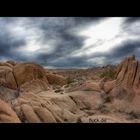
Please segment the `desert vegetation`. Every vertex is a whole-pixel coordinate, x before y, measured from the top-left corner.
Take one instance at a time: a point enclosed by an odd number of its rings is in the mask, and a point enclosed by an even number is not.
[[[117,75],[115,70],[109,69],[111,70],[104,71],[100,76],[100,78],[105,78],[110,80],[114,80],[115,79]]]

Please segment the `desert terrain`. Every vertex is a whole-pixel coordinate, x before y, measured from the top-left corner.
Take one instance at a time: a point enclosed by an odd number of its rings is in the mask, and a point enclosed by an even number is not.
[[[40,65],[30,62],[18,62],[12,61],[0,62],[0,123],[139,123],[140,121],[140,61],[136,59],[134,55],[124,58],[121,63],[116,66],[108,65],[104,67],[99,67],[84,69],[47,69]]]

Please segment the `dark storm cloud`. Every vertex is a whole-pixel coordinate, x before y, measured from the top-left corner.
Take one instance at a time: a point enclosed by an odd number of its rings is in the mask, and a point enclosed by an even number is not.
[[[7,29],[7,28],[4,27],[5,24],[7,24],[7,21],[5,20],[4,19],[2,23],[0,20],[0,31],[1,29],[0,36],[0,58],[4,59],[8,58],[6,59],[17,59],[18,57],[18,53],[14,52],[14,50],[15,50],[21,46],[21,45],[25,45],[25,41],[24,39],[20,40],[16,39],[18,40],[13,39],[12,36],[11,37]]]
[[[104,53],[96,53],[94,56],[90,57],[89,56],[89,60],[91,58],[96,58],[96,57],[98,58],[103,57],[105,58],[104,65],[111,64],[115,65],[116,64],[126,57],[127,57],[134,54],[134,56],[135,54],[137,58],[140,59],[140,41],[129,40],[129,41],[122,42],[122,44],[117,46],[113,49],[108,52]],[[93,63],[89,63],[90,66],[95,66],[95,64]],[[87,57],[86,59],[88,59]]]
[[[123,44],[119,46],[114,49],[112,53],[112,57],[120,58],[121,57],[127,56],[133,54],[135,54],[138,50],[140,52],[138,49],[140,49],[140,41],[139,41],[129,40],[131,41],[127,41],[123,43],[121,43]],[[140,57],[139,55],[138,57]]]
[[[75,58],[68,55],[64,57],[57,56],[57,54],[53,53],[52,54],[46,55],[42,55],[42,54],[37,57],[36,62],[37,62],[45,66],[51,66],[59,68],[71,68],[76,67],[74,68],[79,67],[88,67],[89,65],[86,60],[87,60],[87,57],[83,57]]]
[[[10,40],[7,38],[5,39],[0,39],[0,56],[6,56],[10,55],[13,56],[14,54],[13,55],[14,49],[16,49],[22,45],[26,44],[25,43],[24,41],[14,41],[14,42]]]
[[[101,20],[105,18],[101,17],[71,17],[47,17],[49,18],[45,18],[38,20],[40,23],[39,25],[38,23],[38,27],[42,30],[43,30],[44,34],[44,38],[45,40],[48,39],[56,39],[60,38],[65,40],[62,41],[67,41],[69,38],[69,40],[73,38],[72,37],[72,36],[76,38],[77,37],[73,35],[75,34],[71,34],[67,32],[72,28],[75,28],[81,26],[83,29],[85,25],[89,25],[90,23],[94,23],[94,22],[96,23]],[[37,21],[37,18],[33,18],[33,20]],[[77,39],[73,39],[75,40]],[[72,42],[74,40],[71,41]]]
[[[132,23],[136,22],[140,20],[140,17],[128,17],[127,19],[126,17],[125,24],[134,24]]]
[[[76,34],[80,32],[87,29],[87,27],[99,25],[106,20],[111,19],[106,17],[39,17],[32,17],[28,18],[24,17],[23,18],[17,17],[0,17],[0,59],[14,59],[18,61],[32,61],[41,64],[45,66],[50,66],[60,68],[83,67],[95,66],[100,65],[105,65],[109,63],[113,64],[117,63],[124,57],[129,55],[134,54],[139,58],[140,48],[140,43],[139,39],[140,33],[140,17],[129,17],[121,19],[122,23],[119,28],[119,33],[111,40],[110,40],[113,47],[106,52],[98,52],[98,51],[93,54],[89,52],[90,55],[85,55],[84,49],[85,43],[89,38],[88,34],[85,36],[80,36]],[[107,42],[108,40],[104,39],[101,33],[96,32],[94,36],[101,34],[102,38],[95,40],[95,43],[88,46],[92,49],[97,46],[99,46]],[[76,57],[71,54],[77,50],[82,51],[82,54]],[[122,38],[125,37],[119,44],[114,44],[113,41],[118,38]],[[105,27],[101,29],[108,28],[109,27]],[[113,21],[110,25],[114,24]],[[115,26],[112,27],[115,29]]]
[[[140,17],[130,17],[126,18],[122,26],[123,30],[130,34],[131,35],[135,35],[139,36],[140,34]]]
[[[75,18],[69,17],[71,18],[55,18],[47,19],[49,18],[43,19],[42,18],[43,22],[40,23],[38,27],[39,28],[43,31],[43,42],[44,44],[49,42],[49,40],[56,41],[57,43],[54,50],[51,53],[47,54],[45,52],[39,53],[37,55],[35,61],[41,64],[52,65],[58,67],[62,66],[63,67],[73,66],[73,67],[77,65],[78,66],[87,64],[83,57],[79,58],[73,58],[68,55],[73,51],[77,49],[79,49],[83,46],[83,42],[85,38],[86,37],[78,37],[75,35],[71,33],[69,33],[69,29],[70,29],[79,25],[82,26],[89,24],[91,22],[96,22],[101,20],[103,18],[96,18],[90,17],[86,18],[74,17]],[[52,62],[60,58],[62,57],[64,58],[57,62]],[[32,19],[35,20],[37,19]]]
[[[53,53],[57,55],[58,52],[59,54],[59,56],[65,55],[69,55],[70,53],[76,49],[80,49],[82,47],[84,38],[82,37],[77,37],[73,35],[69,34],[65,32],[63,32],[60,36],[60,37],[62,40],[62,41],[58,43],[56,48],[54,52]]]
[[[84,57],[76,58],[69,57],[67,58],[60,59],[62,60],[56,63],[48,63],[48,65],[53,65],[55,67],[62,68],[60,67],[65,68],[72,68],[76,67],[74,68],[79,67],[79,68],[82,67],[88,67],[88,63],[87,63],[85,58]]]
[[[43,20],[38,27],[42,30],[43,30],[44,36],[43,35],[44,41],[48,42],[47,41],[47,38],[49,41],[49,39],[58,41],[58,48],[64,48],[61,46],[64,46],[68,48],[66,49],[71,49],[73,47],[81,47],[81,45],[84,39],[83,37],[78,37],[71,33],[70,35],[69,31],[70,29],[76,27],[82,26],[82,27],[89,24],[90,23],[95,21],[95,22],[99,21],[104,18],[99,17],[95,18],[91,17],[84,17],[86,18],[78,17],[58,17],[54,18],[47,18],[43,19]],[[59,45],[59,40],[61,40],[61,42]]]

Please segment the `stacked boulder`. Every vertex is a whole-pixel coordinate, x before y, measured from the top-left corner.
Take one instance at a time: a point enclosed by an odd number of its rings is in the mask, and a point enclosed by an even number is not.
[[[130,91],[130,90],[134,92],[134,94],[140,94],[140,61],[138,61],[136,60],[134,54],[133,56],[126,58],[118,65],[117,70],[117,75],[115,80],[113,81],[106,82],[104,86],[104,89],[106,93],[110,93],[111,91],[115,89],[127,91],[125,90]]]
[[[8,101],[18,97],[21,92],[21,94],[31,92],[35,94],[49,89],[49,85],[48,81],[46,77],[46,73],[44,69],[44,68],[39,65],[32,63],[25,63],[10,61],[6,61],[8,62],[1,62],[0,65],[0,98],[6,101]]]
[[[51,86],[49,85],[59,85],[61,86],[67,83],[65,78],[56,74],[51,73],[47,73],[45,69],[41,66],[40,65],[29,62],[20,62],[8,61],[6,62],[1,62],[0,65],[0,118],[0,122],[40,122],[56,122],[56,120],[53,116],[51,112],[46,108],[43,106],[49,106],[46,99],[43,98],[45,97],[40,97],[39,95],[42,91],[44,92],[50,90],[49,92],[51,93]]]
[[[112,105],[114,105],[117,110],[118,107],[118,110],[129,113],[132,111],[135,112],[140,112],[140,91],[140,61],[138,61],[136,60],[134,55],[129,57],[128,57],[123,60],[118,66],[117,68],[117,72],[116,79],[112,81],[106,82],[105,82],[104,86],[104,90],[107,95],[113,100]]]
[[[20,63],[15,65],[13,69],[13,73],[17,83],[18,89],[19,87],[20,92],[28,92],[39,93],[41,91],[48,90],[49,88],[49,84],[47,79],[45,75],[46,74],[44,68],[41,66],[37,64],[31,63],[27,62],[29,63]]]
[[[0,85],[2,85],[9,88],[13,89],[17,89],[17,86],[15,78],[13,72],[13,66],[7,63],[0,63]]]
[[[138,61],[136,60],[134,54],[133,56],[126,58],[118,67],[117,72],[117,76],[116,83],[118,84],[122,83],[120,84],[125,88],[133,89],[136,94],[140,94],[140,61]]]

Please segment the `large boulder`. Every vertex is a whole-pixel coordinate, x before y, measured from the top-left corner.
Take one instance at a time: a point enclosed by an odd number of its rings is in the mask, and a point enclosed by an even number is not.
[[[134,89],[136,92],[136,93],[140,94],[140,60],[137,64],[137,70],[136,71],[134,80],[133,85]]]
[[[118,65],[117,70],[117,76],[115,80],[114,81],[106,82],[104,85],[104,91],[107,93],[109,93],[108,96],[112,101],[112,103],[111,105],[115,107],[115,112],[116,110],[129,113],[132,111],[140,112],[139,106],[140,104],[139,102],[140,98],[140,62],[136,60],[134,54],[133,56],[126,58]],[[112,109],[113,108],[109,109],[112,110]]]
[[[11,60],[7,61],[6,62],[6,63],[11,64],[13,66],[15,66],[18,62]]]
[[[38,65],[39,64],[29,63],[18,63],[18,64],[14,66],[13,71],[15,78],[17,82],[18,88],[22,91],[32,91],[34,90],[38,92],[39,92],[41,88],[43,90],[47,89],[47,88],[49,84],[47,80],[45,71],[42,66]],[[40,89],[37,89],[38,88]]]
[[[123,85],[121,86],[127,88],[131,88],[136,92],[134,93],[140,94],[140,62],[135,59],[135,56],[132,56],[127,58],[118,66],[118,70],[117,74],[118,73],[116,81],[117,86],[118,85]]]
[[[38,80],[33,80],[29,82],[27,82],[21,85],[20,88],[20,92],[23,93],[31,92],[35,94],[40,93],[38,92],[49,90],[49,88],[48,84],[45,84],[47,83],[42,80],[36,79]]]
[[[100,90],[99,82],[98,81],[88,80],[82,83],[76,82],[75,82],[68,85],[67,84],[68,87],[64,90],[66,93],[76,91],[82,91],[80,90],[85,91],[95,91],[99,92]]]
[[[116,80],[112,80],[114,81],[106,81],[104,84],[103,90],[106,91],[104,92],[108,94],[116,85]]]
[[[17,115],[16,114],[8,104],[0,99],[0,123],[20,123],[20,121]]]
[[[16,90],[12,90],[14,89],[7,88],[3,86],[0,86],[0,99],[5,100],[3,101],[10,102],[12,100],[16,99],[19,95],[18,91]]]
[[[0,66],[7,66],[11,68],[14,66],[9,63],[5,62],[0,62]]]
[[[40,119],[39,118],[35,113],[33,109],[30,105],[24,104],[20,107],[22,107],[22,110],[26,118],[29,123],[41,123]]]
[[[46,71],[46,77],[48,80],[49,84],[54,85],[58,85],[62,86],[67,84],[67,82],[66,78],[65,78],[62,76],[57,74],[47,73]]]
[[[20,86],[25,83],[28,82],[32,81],[33,80],[39,79],[44,81],[44,82],[48,83],[47,78],[45,76],[45,71],[42,66],[38,65],[39,64],[29,63],[20,63],[16,65],[13,70],[15,77],[17,81],[18,86]]]
[[[54,117],[50,111],[45,108],[41,107],[34,107],[34,109],[37,114],[41,119],[44,123],[56,123],[56,121]]]
[[[13,73],[13,69],[11,67],[7,66],[0,66],[0,85],[2,85],[9,88],[13,89],[17,89],[17,85],[16,80]]]
[[[118,65],[117,70],[117,76],[115,80],[114,81],[106,82],[104,86],[104,88],[106,92],[110,92],[113,88],[118,88],[116,87],[120,88],[121,87],[125,89],[129,89],[134,91],[134,93],[139,94],[140,94],[140,62],[136,60],[134,54],[133,56],[126,58]]]
[[[80,116],[86,115],[85,109],[87,111],[89,111],[89,109],[93,110],[97,108],[101,103],[101,101],[98,94],[91,91],[86,91],[86,93],[85,95],[85,91],[80,91],[69,93],[65,95],[52,94],[48,94],[48,90],[45,94],[45,92],[37,94],[37,95],[32,93],[24,94],[17,98],[13,103],[13,107],[21,121],[23,122],[38,123],[44,122],[45,123],[54,123],[58,122],[59,123],[63,123],[67,122],[70,123],[74,123],[78,122]]]
[[[18,115],[18,116],[22,122],[35,123],[42,123],[40,122],[49,123],[55,123],[56,121],[51,112],[46,108],[45,107],[46,105],[47,107],[48,101],[44,99],[46,98],[41,98],[38,96],[32,93],[27,93],[29,94],[24,94],[22,95],[18,98],[12,103],[12,106]]]

